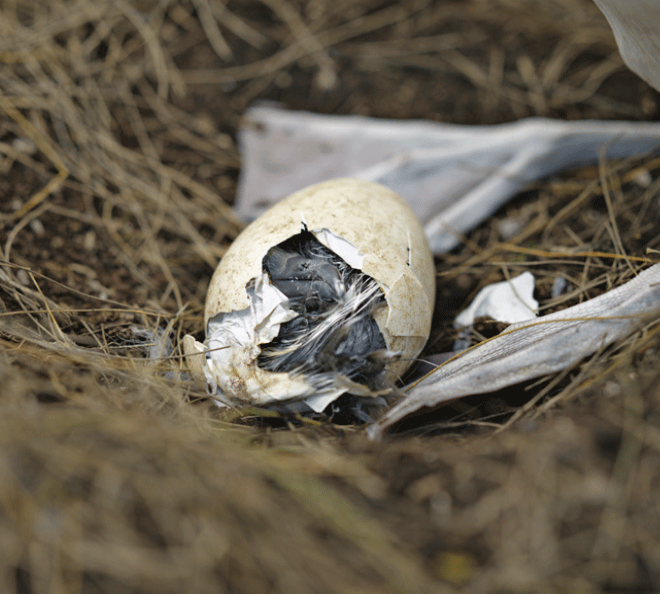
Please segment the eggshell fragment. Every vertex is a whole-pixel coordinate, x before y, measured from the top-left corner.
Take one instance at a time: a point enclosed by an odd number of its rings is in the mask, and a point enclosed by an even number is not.
[[[220,313],[238,317],[255,312],[255,303],[259,298],[254,289],[256,283],[269,283],[263,268],[264,258],[271,248],[300,233],[302,223],[324,245],[353,267],[374,279],[384,294],[386,305],[377,310],[374,316],[388,349],[400,355],[386,364],[390,383],[400,376],[422,349],[429,335],[435,294],[435,272],[433,260],[421,225],[408,205],[392,191],[376,183],[353,179],[339,179],[314,185],[299,191],[277,204],[248,226],[229,248],[212,277],[206,298],[205,323]],[[265,339],[254,338],[250,347],[221,346],[207,333],[206,347],[216,346],[215,355],[208,353],[205,373],[213,389],[217,386],[225,399],[256,404],[308,398],[316,411],[344,392],[369,396],[369,390],[344,376],[320,399],[316,387],[306,384],[304,375],[265,371],[257,365],[259,346]],[[269,305],[261,305],[260,319],[253,322],[258,334],[271,323]],[[284,318],[280,315],[273,323],[276,331]]]

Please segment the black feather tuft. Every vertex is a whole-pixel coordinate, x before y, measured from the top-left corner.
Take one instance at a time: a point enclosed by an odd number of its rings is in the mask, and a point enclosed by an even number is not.
[[[263,269],[269,276],[272,283],[289,298],[289,307],[300,315],[281,325],[279,334],[272,342],[264,345],[258,359],[259,366],[268,371],[302,373],[320,385],[327,382],[332,374],[341,374],[374,390],[382,388],[385,366],[391,355],[373,315],[377,309],[385,304],[384,295],[374,279],[348,265],[343,259],[319,242],[311,232],[303,231],[269,250],[263,261]]]

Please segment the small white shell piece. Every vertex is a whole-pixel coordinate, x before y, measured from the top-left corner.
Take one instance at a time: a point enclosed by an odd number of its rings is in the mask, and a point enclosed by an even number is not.
[[[481,289],[470,305],[455,318],[454,327],[461,328],[472,326],[476,318],[486,316],[498,321],[511,324],[531,319],[536,316],[539,304],[533,296],[535,281],[533,274],[527,271],[511,279],[489,285]]]
[[[410,208],[394,192],[376,183],[347,178],[320,183],[299,191],[277,204],[248,226],[231,245],[213,275],[207,294],[205,310],[205,324],[218,313],[225,313],[221,327],[209,324],[205,346],[188,339],[184,345],[187,353],[206,353],[204,372],[210,392],[219,402],[261,405],[303,400],[317,412],[345,392],[365,396],[376,394],[340,374],[322,391],[307,381],[305,375],[265,371],[257,365],[260,345],[269,342],[278,334],[280,325],[298,315],[287,307],[287,299],[271,282],[263,270],[263,259],[271,248],[300,233],[303,223],[318,241],[338,255],[351,266],[372,277],[383,291],[386,303],[374,316],[389,350],[401,355],[387,364],[388,380],[396,381],[422,349],[429,335],[435,295],[435,272],[433,260],[421,225]]]

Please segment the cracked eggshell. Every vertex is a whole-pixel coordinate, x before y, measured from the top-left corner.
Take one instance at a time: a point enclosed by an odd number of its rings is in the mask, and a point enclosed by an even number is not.
[[[379,184],[362,180],[346,178],[323,182],[298,191],[277,204],[245,228],[226,252],[212,278],[208,289],[205,308],[205,323],[217,313],[245,309],[249,304],[245,285],[262,274],[262,261],[270,248],[299,233],[302,220],[312,232],[327,229],[354,245],[363,256],[361,270],[376,280],[384,293],[387,305],[376,313],[375,318],[390,350],[402,353],[400,359],[389,364],[388,371],[392,379],[400,376],[422,349],[429,335],[435,296],[435,271],[433,259],[422,226],[409,206],[395,193]],[[331,248],[319,233],[317,239]]]

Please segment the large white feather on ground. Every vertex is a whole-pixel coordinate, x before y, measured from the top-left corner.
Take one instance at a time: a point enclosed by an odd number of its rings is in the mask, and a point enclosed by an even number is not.
[[[660,264],[656,264],[625,284],[600,296],[567,309],[529,321],[511,325],[503,333],[449,361],[415,385],[400,402],[368,429],[370,437],[379,438],[386,429],[407,415],[425,406],[431,406],[463,396],[493,391],[567,368],[599,349],[629,335],[642,325],[660,314]]]
[[[634,72],[657,90],[660,91],[660,0],[595,0],[596,4],[606,17],[613,31],[619,50],[626,65]]]
[[[660,124],[598,121],[571,122],[534,118],[497,126],[463,126],[421,121],[388,121],[355,116],[325,116],[301,112],[289,112],[270,106],[255,106],[246,113],[245,123],[239,132],[243,162],[236,206],[239,215],[251,220],[273,203],[302,187],[337,177],[356,177],[383,184],[407,200],[424,225],[432,251],[437,254],[447,252],[459,243],[459,237],[487,218],[527,183],[570,166],[593,163],[602,157],[612,158],[642,154],[660,146]],[[660,92],[660,0],[595,0],[611,26],[622,57],[628,67]]]
[[[419,121],[393,121],[354,116],[329,116],[290,111],[268,106],[255,106],[246,112],[244,125],[239,132],[242,158],[241,176],[235,208],[240,216],[252,220],[282,198],[305,186],[338,177],[355,177],[379,183],[389,188],[406,200],[423,224],[432,252],[445,253],[460,243],[460,237],[485,220],[530,182],[569,167],[597,163],[600,157],[613,158],[644,154],[660,146],[660,124],[600,121],[567,122],[540,118],[532,118],[496,126],[465,126]]]

